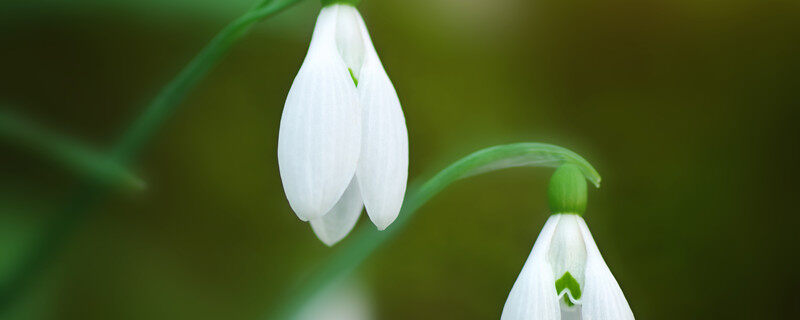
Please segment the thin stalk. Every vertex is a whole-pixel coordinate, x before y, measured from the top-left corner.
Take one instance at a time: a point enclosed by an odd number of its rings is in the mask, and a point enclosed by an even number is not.
[[[221,59],[231,46],[244,36],[255,23],[281,11],[301,0],[261,0],[247,12],[227,25],[205,46],[173,80],[168,83],[123,134],[112,150],[111,157],[122,164],[133,160],[147,141],[152,137],[186,97],[189,93]],[[56,255],[65,243],[65,239],[85,220],[89,212],[100,204],[107,194],[107,190],[93,181],[87,181],[75,194],[67,206],[49,223],[35,247],[11,274],[9,281],[0,285],[0,318],[5,314],[16,300],[23,296],[24,292]]]
[[[228,50],[251,29],[254,24],[300,1],[301,0],[275,0],[265,5],[266,0],[260,2],[247,12],[224,27],[189,63],[179,74],[168,83],[139,117],[128,129],[123,135],[112,152],[113,156],[121,161],[130,161],[147,141],[156,133],[158,129],[165,121],[186,98],[190,90],[194,88],[221,59]]]
[[[403,230],[416,211],[428,201],[455,181],[479,174],[512,167],[557,167],[566,163],[575,164],[589,181],[599,188],[601,178],[595,169],[583,158],[570,150],[553,145],[538,143],[517,143],[491,147],[477,151],[459,160],[442,170],[419,187],[407,192],[400,214],[390,227],[383,231],[379,231],[371,224],[363,224],[343,243],[341,248],[322,264],[320,268],[294,290],[287,293],[279,303],[273,306],[274,310],[267,318],[273,320],[293,320],[317,294],[332,284],[348,275],[365,261],[373,252],[386,243],[394,236]]]

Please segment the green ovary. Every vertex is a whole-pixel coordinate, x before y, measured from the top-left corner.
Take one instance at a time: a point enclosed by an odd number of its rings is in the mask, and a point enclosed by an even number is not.
[[[556,280],[555,283],[557,294],[561,294],[564,290],[568,290],[574,299],[580,299],[581,293],[580,285],[577,281],[569,272],[565,272],[560,279]],[[565,303],[569,306],[574,306],[574,303],[570,299],[568,295],[565,295],[564,298]]]

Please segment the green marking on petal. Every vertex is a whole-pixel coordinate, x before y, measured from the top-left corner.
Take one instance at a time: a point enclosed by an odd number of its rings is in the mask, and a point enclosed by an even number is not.
[[[557,293],[560,294],[565,290],[568,290],[574,299],[580,299],[581,293],[580,285],[577,281],[569,272],[565,272],[563,276],[559,279],[555,281],[555,285]],[[565,295],[564,298],[565,303],[569,306],[573,306],[574,304],[570,299],[568,295]]]
[[[356,86],[358,86],[358,81],[354,74],[353,70],[350,68],[348,68],[349,74],[350,74],[353,81]]]

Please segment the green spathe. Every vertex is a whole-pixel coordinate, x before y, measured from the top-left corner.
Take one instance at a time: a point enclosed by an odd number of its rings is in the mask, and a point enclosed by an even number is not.
[[[323,7],[330,6],[328,5],[341,4],[350,5],[356,7],[362,1],[360,0],[321,0],[321,3]]]
[[[553,214],[575,214],[582,215],[585,211],[587,199],[587,185],[584,175],[579,167],[570,163],[560,165],[551,178],[548,193],[549,206]]]

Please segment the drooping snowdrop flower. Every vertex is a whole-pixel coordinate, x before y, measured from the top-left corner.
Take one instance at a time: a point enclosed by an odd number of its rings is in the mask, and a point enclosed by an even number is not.
[[[291,208],[302,221],[309,221],[315,233],[324,243],[331,245],[342,239],[354,226],[364,205],[372,222],[381,230],[390,225],[399,214],[406,188],[408,168],[408,136],[403,113],[395,90],[379,59],[362,18],[355,6],[358,0],[322,0],[323,7],[318,17],[307,55],[289,91],[280,123],[278,146],[278,160],[283,186]]]
[[[530,254],[510,293],[502,312],[501,320],[623,320],[634,319],[633,314],[617,282],[604,261],[584,220],[581,216],[586,207],[586,183],[583,175],[578,167],[567,164],[557,169],[552,178],[548,192],[552,214],[544,226]]]

